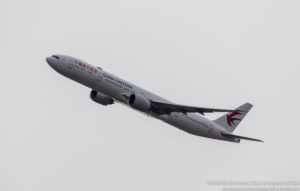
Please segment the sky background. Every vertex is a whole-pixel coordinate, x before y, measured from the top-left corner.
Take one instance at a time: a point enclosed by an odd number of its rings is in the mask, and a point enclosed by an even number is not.
[[[26,1],[0,0],[0,78],[1,82],[0,109],[0,191],[24,191],[135,190],[166,190],[179,191],[220,190],[221,186],[209,186],[206,181],[221,180],[231,180],[240,181],[249,180],[264,181],[300,180],[299,127],[299,117],[300,99],[299,82],[300,22],[299,1],[256,0],[252,1],[231,0],[227,1],[158,0],[146,1],[131,0],[83,1],[59,0],[46,1],[30,0]],[[62,76],[49,67],[44,58],[55,53],[74,56],[179,104],[219,108],[234,108],[248,101],[255,106],[236,130],[234,134],[262,139],[265,143],[243,141],[237,144],[194,136],[162,122],[145,116],[120,104],[105,107],[90,100],[89,89]],[[207,118],[214,119],[221,114],[207,114]]]

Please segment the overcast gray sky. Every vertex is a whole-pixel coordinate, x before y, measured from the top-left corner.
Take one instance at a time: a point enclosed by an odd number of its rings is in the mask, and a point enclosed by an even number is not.
[[[137,190],[179,190],[220,190],[221,187],[206,185],[209,180],[255,180],[259,181],[276,180],[300,180],[299,129],[299,117],[300,99],[299,82],[300,22],[299,1],[196,1],[160,0],[144,1],[132,0],[82,1],[60,0],[45,1],[31,0],[26,1],[0,0],[0,61],[1,65],[0,76],[1,84],[0,105],[0,191],[21,191]],[[45,63],[46,56],[57,53],[77,57],[177,103],[196,106],[222,108],[233,108],[249,101],[254,107],[237,129],[235,134],[262,139],[265,143],[246,142],[236,144],[194,136],[117,104],[105,107],[92,102],[89,98],[89,89],[58,74]],[[213,119],[219,115],[213,114],[206,116]]]

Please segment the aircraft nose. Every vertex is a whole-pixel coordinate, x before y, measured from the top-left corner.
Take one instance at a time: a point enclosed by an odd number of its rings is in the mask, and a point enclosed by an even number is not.
[[[63,73],[65,69],[64,65],[61,61],[61,57],[57,55],[51,55],[53,56],[46,57],[46,61],[49,65],[49,66],[55,70],[60,73]]]
[[[47,57],[46,60],[46,61],[49,65],[51,67],[56,70],[59,68],[59,63],[57,58],[53,56],[49,56],[51,57]]]
[[[49,65],[51,62],[51,58],[49,57],[48,58],[47,56],[46,61]]]
[[[58,66],[59,62],[59,57],[55,55],[51,55],[53,56],[50,56],[46,58],[46,62],[52,67],[54,67]]]

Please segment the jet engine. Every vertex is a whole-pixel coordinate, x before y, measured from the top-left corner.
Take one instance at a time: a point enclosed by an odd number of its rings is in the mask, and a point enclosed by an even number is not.
[[[131,107],[132,107],[136,109],[144,112],[149,110],[151,108],[151,104],[149,100],[143,96],[138,94],[132,94],[129,96],[128,103]]]
[[[106,106],[107,105],[113,104],[114,102],[114,100],[108,96],[95,90],[92,90],[90,94],[90,98],[97,103],[101,104]]]

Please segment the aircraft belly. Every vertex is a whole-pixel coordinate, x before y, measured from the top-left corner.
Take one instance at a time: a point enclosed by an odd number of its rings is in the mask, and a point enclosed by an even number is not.
[[[207,137],[210,136],[208,132],[208,127],[206,127],[184,116],[186,114],[176,113],[171,113],[169,116],[168,120],[165,120],[165,122],[174,126],[182,130],[195,135],[203,136]]]

